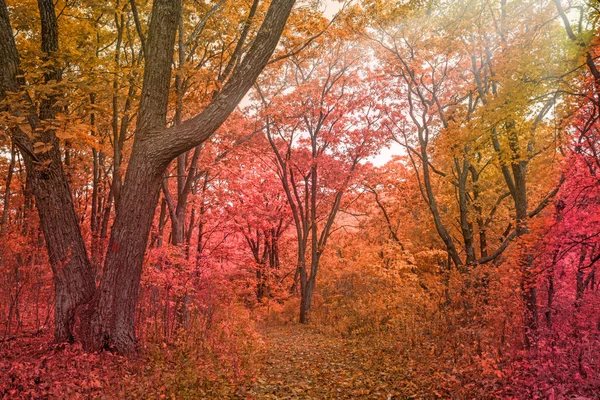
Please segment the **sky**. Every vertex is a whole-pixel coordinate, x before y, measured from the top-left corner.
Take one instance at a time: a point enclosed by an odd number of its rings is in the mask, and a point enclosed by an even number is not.
[[[330,0],[325,0],[324,3],[324,7],[323,5],[324,10],[323,12],[326,17],[330,19],[330,18],[334,16],[336,12],[340,10],[342,6],[342,3],[336,1]]]

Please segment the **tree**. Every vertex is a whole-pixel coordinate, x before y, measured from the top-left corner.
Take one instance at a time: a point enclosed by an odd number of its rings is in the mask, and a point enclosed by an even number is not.
[[[287,74],[259,91],[264,108],[261,112],[266,120],[266,134],[274,155],[274,162],[291,211],[296,229],[297,245],[297,275],[300,285],[301,302],[299,321],[307,324],[318,272],[320,259],[326,248],[329,237],[336,230],[335,225],[338,214],[343,209],[345,194],[352,191],[362,164],[370,156],[376,154],[386,141],[381,127],[382,116],[376,105],[377,89],[376,78],[357,70],[357,62],[360,57],[357,44],[345,43],[338,38],[332,37],[319,42],[320,50],[315,57],[294,58]]]
[[[421,24],[438,27],[434,34],[423,34],[421,28],[409,26],[406,22],[392,23],[371,35],[383,53],[382,57],[390,74],[400,73],[397,98],[406,100],[390,112],[394,117],[393,135],[406,149],[414,169],[418,171],[422,196],[429,208],[439,236],[446,248],[453,264],[460,268],[469,268],[496,260],[513,240],[528,234],[527,221],[541,212],[558,190],[550,186],[545,193],[528,193],[528,169],[535,157],[552,156],[552,131],[545,122],[558,97],[556,80],[547,77],[559,75],[568,69],[558,52],[550,51],[556,25],[544,24],[551,10],[534,2],[509,6],[503,2],[497,9],[484,1],[476,4],[455,3],[439,15],[434,12],[418,13],[412,17]],[[524,249],[521,267],[523,276],[522,289],[527,311],[526,331],[535,332],[535,286],[530,282],[531,258]],[[497,211],[507,197],[513,200],[515,215],[500,236],[500,244],[490,249],[489,230],[494,228],[500,215]],[[453,201],[458,215],[458,243],[442,210],[449,208]],[[435,187],[448,180],[455,194],[450,204],[440,202],[441,194]],[[531,29],[522,29],[526,8],[536,9],[537,17]],[[557,71],[540,71],[534,64],[543,59],[545,63],[560,65]],[[485,204],[486,191],[496,196]],[[520,55],[525,48],[537,58]],[[496,26],[492,22],[496,15],[502,17]],[[454,35],[452,29],[461,29],[462,35]],[[538,204],[532,209],[532,196]]]
[[[110,238],[101,283],[95,295],[92,271],[73,206],[70,190],[63,170],[59,144],[52,129],[43,129],[40,141],[33,142],[19,124],[13,125],[13,135],[28,163],[39,212],[57,282],[56,341],[71,339],[76,311],[93,299],[82,325],[82,339],[88,349],[114,348],[125,353],[134,349],[135,342],[135,328],[134,315],[144,254],[163,174],[171,160],[208,139],[232,112],[267,63],[277,44],[293,5],[294,0],[276,0],[272,2],[262,24],[243,59],[235,64],[227,81],[201,113],[177,126],[166,128],[166,122],[175,40],[182,10],[180,1],[155,0],[144,50],[144,75],[133,147]],[[55,116],[55,99],[51,97],[44,101],[38,115],[23,90],[26,84],[20,72],[20,62],[10,23],[7,4],[3,0],[0,9],[2,48],[2,99],[9,93],[18,93],[26,106],[21,110],[10,109],[10,114],[27,120],[33,133],[47,120]],[[40,18],[42,22],[42,48],[49,58],[58,49],[58,26],[53,2],[40,1]],[[45,82],[60,81],[60,68],[54,68],[46,73]],[[33,144],[39,142],[37,155]],[[41,167],[34,167],[34,162],[41,163]]]
[[[26,92],[21,91],[25,84],[20,68],[20,61],[9,20],[7,5],[4,0],[0,4],[0,37],[3,44],[1,51],[2,86],[0,90],[0,98],[7,99],[9,95],[16,104],[8,100],[9,105],[4,106],[18,121],[12,128],[13,140],[20,150],[26,164],[37,206],[55,279],[56,306],[55,311],[55,341],[73,341],[72,327],[77,307],[91,300],[94,292],[94,282],[91,266],[79,227],[68,182],[64,173],[60,148],[52,122],[59,108],[57,104],[57,93],[53,93],[39,102],[39,111]],[[58,50],[58,28],[53,1],[38,1],[42,30],[41,47],[46,61],[50,66],[44,74],[44,83],[59,84],[63,73],[53,57]]]
[[[291,223],[291,216],[288,212],[286,198],[282,190],[276,175],[269,160],[264,159],[264,154],[270,150],[263,139],[262,143],[252,143],[252,149],[243,149],[230,158],[233,165],[226,169],[228,178],[226,195],[229,204],[225,205],[229,217],[234,223],[237,231],[244,239],[252,256],[253,266],[252,270],[256,278],[256,299],[261,303],[275,296],[274,286],[283,281],[285,277],[281,261],[281,250],[283,236]]]

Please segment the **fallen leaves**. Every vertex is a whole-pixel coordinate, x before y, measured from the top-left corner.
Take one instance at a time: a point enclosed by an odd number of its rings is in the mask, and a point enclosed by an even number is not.
[[[46,335],[36,337],[26,337],[0,343],[0,399],[62,399],[119,398],[120,381],[125,374],[128,363],[121,357],[109,353],[95,354],[85,353],[78,345],[56,345],[50,344],[51,338]]]
[[[323,334],[308,326],[291,325],[280,327],[269,327],[264,330],[266,349],[260,375],[251,389],[249,398],[264,399],[395,399],[406,398],[416,393],[399,369],[403,367],[392,351],[385,352],[379,343],[371,339],[343,339]]]

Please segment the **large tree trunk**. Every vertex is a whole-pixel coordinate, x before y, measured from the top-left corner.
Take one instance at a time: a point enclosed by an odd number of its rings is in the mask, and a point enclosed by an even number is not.
[[[134,151],[129,166],[119,205],[117,209],[117,214],[110,238],[94,316],[90,322],[86,343],[87,347],[97,349],[116,349],[122,351],[131,351],[135,344],[135,323],[134,318],[143,261],[159,192],[162,176],[165,166],[157,167],[145,151]]]
[[[95,303],[96,307],[88,325],[84,326],[86,349],[113,348],[123,353],[133,351],[135,344],[135,311],[144,256],[153,216],[157,203],[162,176],[173,159],[208,139],[233,111],[266,65],[275,48],[295,0],[274,0],[271,5],[253,44],[243,60],[233,71],[230,78],[216,97],[197,117],[165,130],[175,38],[182,4],[178,1],[155,0],[154,4],[147,42],[146,65],[134,144],[112,230],[101,283]]]
[[[95,286],[91,266],[80,230],[77,217],[72,200],[71,191],[65,178],[60,159],[60,150],[55,146],[50,152],[51,164],[46,167],[37,167],[28,162],[34,196],[35,196],[41,225],[54,275],[55,289],[55,328],[54,337],[57,342],[73,340],[73,328],[76,314],[81,305],[90,300],[94,292]]]

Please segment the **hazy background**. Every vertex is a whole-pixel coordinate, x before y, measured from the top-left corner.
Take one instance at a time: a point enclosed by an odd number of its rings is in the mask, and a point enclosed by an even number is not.
[[[404,149],[398,144],[394,142],[388,148],[384,148],[377,156],[371,158],[370,160],[374,165],[379,166],[383,165],[390,160],[393,156],[397,155],[404,154]],[[323,14],[329,19],[333,17],[342,7],[342,3],[332,0],[323,0]]]

